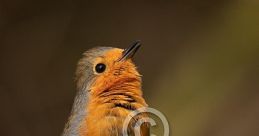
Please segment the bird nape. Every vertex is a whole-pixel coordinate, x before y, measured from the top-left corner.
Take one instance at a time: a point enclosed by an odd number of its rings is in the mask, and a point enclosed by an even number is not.
[[[76,71],[76,80],[77,92],[69,119],[64,129],[63,136],[123,136],[123,124],[126,118],[131,112],[144,107],[148,107],[142,95],[141,86],[141,77],[137,70],[135,65],[131,59],[140,46],[140,42],[136,41],[128,48],[124,50],[122,49],[110,47],[99,47],[91,49],[85,52],[80,60],[79,60]],[[149,125],[146,123],[141,124],[139,134],[135,133],[134,130],[135,125],[139,119],[147,117],[147,114],[141,113],[131,119],[129,124],[127,127],[127,135],[132,136],[149,136]]]

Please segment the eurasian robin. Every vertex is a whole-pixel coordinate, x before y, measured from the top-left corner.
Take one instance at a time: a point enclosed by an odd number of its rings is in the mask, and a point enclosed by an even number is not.
[[[133,43],[130,47],[124,50],[122,49],[110,47],[99,47],[91,49],[85,52],[79,62],[76,71],[76,77],[77,95],[76,95],[69,120],[63,132],[63,136],[122,136],[123,123],[129,113],[139,108],[148,107],[142,95],[141,84],[141,76],[138,72],[135,65],[132,60],[132,58],[141,45],[139,41]],[[141,128],[140,135],[145,136],[149,135],[149,130],[148,125],[143,125]],[[129,136],[136,136],[134,132],[133,124],[132,122],[127,131]],[[139,117],[132,120],[136,122]]]

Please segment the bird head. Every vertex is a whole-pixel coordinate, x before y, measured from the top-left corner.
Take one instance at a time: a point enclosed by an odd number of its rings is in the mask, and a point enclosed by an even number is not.
[[[100,47],[94,48],[89,50],[84,53],[82,59],[80,59],[77,67],[76,74],[77,89],[87,91],[93,94],[97,94],[103,91],[108,90],[112,88],[116,88],[116,86],[121,85],[120,88],[124,86],[121,84],[133,81],[138,81],[135,85],[139,87],[141,86],[140,82],[141,80],[140,75],[136,69],[136,67],[132,60],[132,58],[140,46],[140,42],[138,41],[133,43],[130,47],[126,49],[122,49],[110,47]]]

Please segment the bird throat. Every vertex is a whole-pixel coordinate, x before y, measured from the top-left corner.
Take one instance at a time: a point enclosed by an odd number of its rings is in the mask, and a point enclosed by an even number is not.
[[[137,109],[142,107],[146,107],[147,105],[145,101],[142,96],[141,85],[141,81],[133,79],[131,80],[127,80],[127,82],[121,82],[117,84],[96,93],[90,95],[88,103],[86,106],[86,111],[87,115],[82,121],[80,128],[80,136],[113,136],[122,135],[122,129],[123,123],[128,114],[133,111]]]

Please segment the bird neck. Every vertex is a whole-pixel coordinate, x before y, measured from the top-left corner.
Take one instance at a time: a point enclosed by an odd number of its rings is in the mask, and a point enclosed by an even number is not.
[[[76,98],[75,96],[74,102],[72,108],[71,114],[68,121],[66,125],[62,136],[77,136],[81,135],[79,133],[80,130],[79,130],[81,122],[82,122],[86,115],[86,107],[88,99],[89,93],[88,95],[88,91],[84,90],[79,90],[77,93]]]
[[[121,122],[128,114],[130,112],[138,108],[144,107],[148,106],[142,96],[141,85],[141,80],[126,80],[128,81],[119,82],[102,91],[99,90],[98,93],[90,93],[84,89],[79,90],[76,95],[72,109],[71,114],[65,128],[62,136],[71,136],[92,135],[114,135],[121,130],[122,124],[117,122]],[[116,126],[116,131],[112,129]],[[102,129],[106,131],[98,131]],[[106,123],[111,122],[108,124]]]

